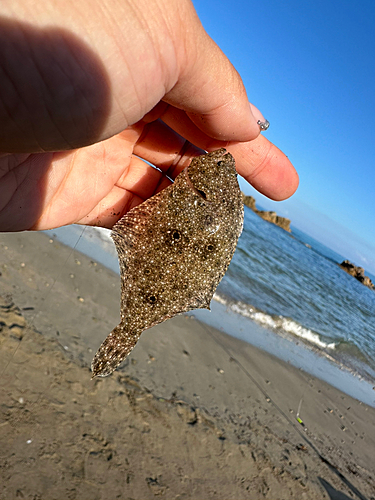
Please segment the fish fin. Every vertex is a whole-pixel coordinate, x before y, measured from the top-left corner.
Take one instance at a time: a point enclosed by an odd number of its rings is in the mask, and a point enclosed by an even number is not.
[[[201,294],[195,298],[196,301],[194,305],[194,308],[198,308],[211,310],[210,307],[211,301],[213,297],[214,291],[211,290]]]
[[[160,193],[159,193],[141,204],[136,206],[124,215],[112,228],[111,236],[115,243],[118,252],[120,256],[123,256],[127,250],[133,247],[147,220],[152,214],[154,210],[159,204]]]
[[[104,377],[110,375],[127,356],[135,346],[141,334],[126,333],[120,324],[114,328],[101,345],[94,357],[91,366],[92,374],[93,372],[92,378],[99,376]]]

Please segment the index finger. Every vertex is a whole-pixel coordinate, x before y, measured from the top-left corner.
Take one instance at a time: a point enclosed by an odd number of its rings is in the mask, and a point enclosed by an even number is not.
[[[211,151],[224,147],[234,156],[238,173],[242,176],[261,193],[274,200],[281,201],[291,196],[296,191],[299,182],[298,175],[292,164],[283,152],[261,134],[253,140],[245,142],[237,142],[221,141],[214,139],[203,132],[193,123],[185,112],[169,105],[163,108],[163,112],[159,115],[161,120],[179,135],[181,141],[181,136],[204,151]],[[156,122],[152,123],[152,128],[157,126]],[[193,151],[191,158],[195,155]]]
[[[277,201],[284,200],[292,196],[298,187],[299,181],[298,175],[294,167],[284,153],[272,143],[266,139],[263,135],[259,135],[255,140],[247,142],[227,144],[226,148],[234,157],[236,161],[236,168],[239,174],[243,176],[251,185],[261,193],[270,198]]]

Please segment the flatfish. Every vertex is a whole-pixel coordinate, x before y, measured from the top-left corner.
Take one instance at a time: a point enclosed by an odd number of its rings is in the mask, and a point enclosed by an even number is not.
[[[189,166],[178,175],[173,184],[131,210],[113,227],[112,236],[118,253],[121,273],[121,322],[106,338],[95,355],[92,364],[93,377],[110,375],[133,349],[143,331],[180,313],[199,308],[209,308],[211,299],[233,256],[243,225],[243,205],[241,192],[238,184],[234,158],[224,148],[195,158]]]

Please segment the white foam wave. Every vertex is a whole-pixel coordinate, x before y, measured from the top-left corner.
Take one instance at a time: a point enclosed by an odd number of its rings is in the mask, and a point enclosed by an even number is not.
[[[321,340],[318,334],[314,333],[309,329],[303,327],[299,324],[292,320],[284,318],[280,318],[281,320],[281,326],[284,331],[291,333],[308,341],[322,348],[334,349],[337,345],[334,343],[326,343]]]
[[[262,326],[276,330],[280,330],[303,339],[321,348],[328,349],[335,349],[336,345],[334,342],[328,343],[322,341],[319,335],[311,330],[304,327],[292,319],[288,319],[282,316],[275,317],[261,311],[259,311],[247,304],[239,301],[238,302],[232,303],[223,297],[215,293],[214,299],[218,302],[229,307],[233,312],[249,318]]]
[[[111,230],[105,228],[93,226],[92,229],[103,241],[112,243],[112,239],[110,235],[111,234]]]
[[[277,323],[271,316],[261,312],[257,312],[253,314],[253,319],[257,322],[265,326],[270,327],[274,329],[277,328]]]
[[[227,305],[228,304],[227,300],[223,297],[219,295],[216,292],[213,297],[214,300],[224,305]]]

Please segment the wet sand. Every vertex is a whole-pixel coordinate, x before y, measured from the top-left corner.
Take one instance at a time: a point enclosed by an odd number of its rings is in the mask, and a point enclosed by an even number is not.
[[[0,234],[0,498],[65,499],[151,499],[157,497],[168,499],[238,499],[370,499],[375,497],[375,410],[317,379],[262,351],[200,323],[193,318],[180,316],[143,333],[140,342],[119,371],[107,378],[91,380],[89,366],[97,348],[119,319],[119,276],[41,233]],[[300,417],[304,424],[297,422],[296,414],[301,400]]]

